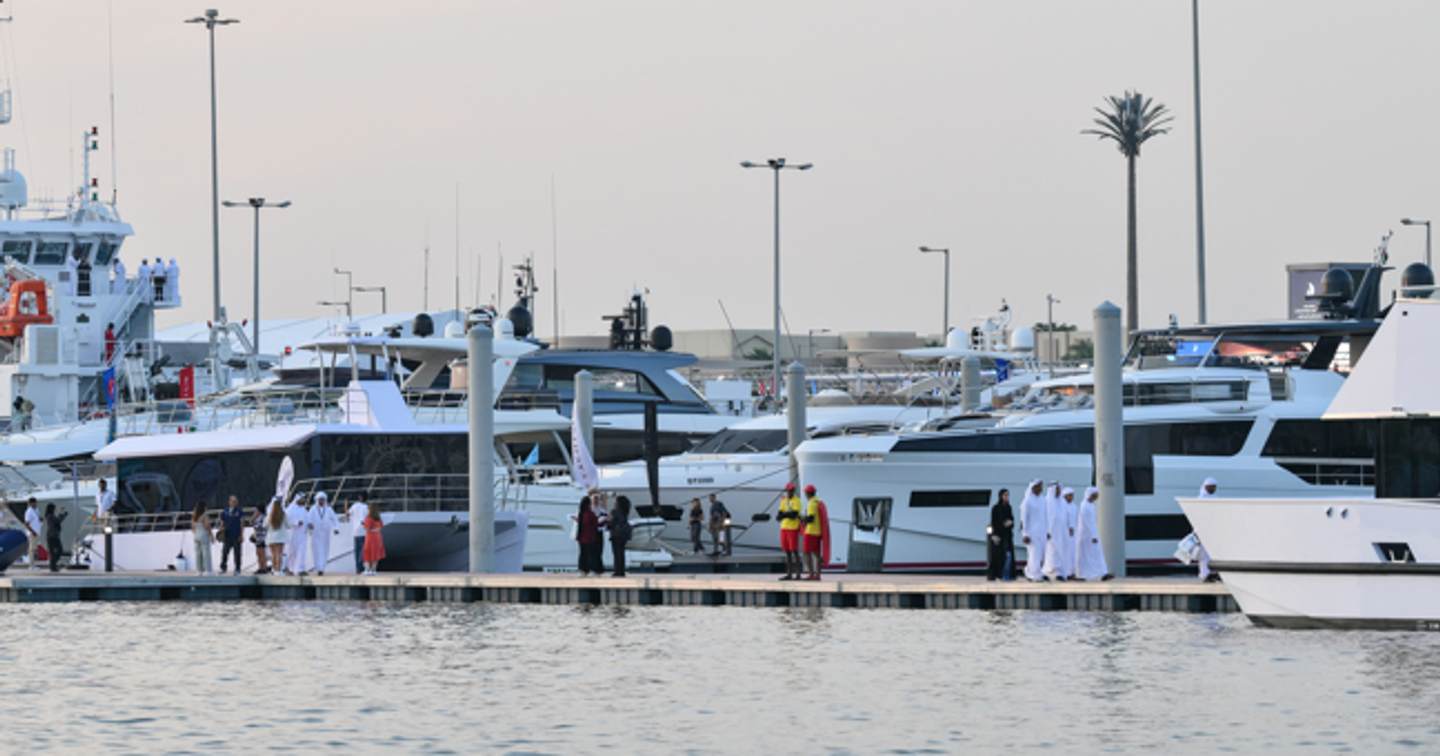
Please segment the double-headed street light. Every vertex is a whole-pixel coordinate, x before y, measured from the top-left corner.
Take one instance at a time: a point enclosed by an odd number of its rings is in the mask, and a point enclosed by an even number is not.
[[[1431,265],[1431,220],[1417,219],[1407,217],[1400,220],[1402,224],[1407,226],[1416,225],[1424,225],[1426,233],[1425,258],[1425,263],[1427,267]]]
[[[254,209],[253,296],[252,350],[257,356],[260,352],[260,311],[261,289],[260,264],[260,210],[264,208],[273,208],[282,209],[291,206],[291,201],[269,202],[260,197],[252,197],[245,201],[223,201],[223,205],[228,208],[249,206]]]
[[[942,253],[944,257],[944,294],[942,336],[942,341],[948,340],[950,307],[950,248],[934,248],[926,246],[920,246],[919,251],[923,253]]]
[[[376,292],[380,293],[382,302],[382,314],[388,313],[387,300],[387,286],[381,286],[361,286],[353,287],[351,291],[358,292]]]
[[[353,271],[338,268],[334,266],[333,271],[335,275],[343,275],[347,278],[346,293],[346,303],[347,322],[352,319],[353,299],[353,293],[355,289],[353,282]]]
[[[774,261],[773,265],[774,283],[774,321],[772,355],[772,380],[771,393],[776,411],[779,412],[780,385],[781,381],[780,346],[781,315],[780,290],[780,171],[787,169],[805,171],[813,168],[813,163],[787,164],[786,158],[773,158],[760,163],[746,161],[740,162],[741,168],[767,168],[773,171],[774,179]]]
[[[220,18],[217,9],[207,9],[203,16],[187,19],[185,23],[204,24],[209,36],[211,140],[212,194],[212,255],[213,277],[213,321],[218,324],[221,320],[220,247],[218,224],[219,209],[218,186],[217,121],[217,102],[214,31],[216,26],[220,26],[239,23],[238,19]],[[212,346],[215,339],[212,333]]]

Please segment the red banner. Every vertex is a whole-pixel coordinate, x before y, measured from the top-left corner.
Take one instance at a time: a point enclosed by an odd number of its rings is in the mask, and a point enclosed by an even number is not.
[[[194,406],[195,392],[195,379],[194,366],[188,365],[179,371],[179,397],[184,400],[192,407]]]

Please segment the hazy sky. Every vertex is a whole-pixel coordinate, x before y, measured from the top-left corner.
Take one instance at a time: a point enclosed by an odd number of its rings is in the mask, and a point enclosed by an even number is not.
[[[550,335],[551,176],[556,183],[563,330],[598,333],[636,285],[650,288],[654,320],[680,328],[722,328],[722,299],[737,327],[769,326],[772,186],[767,172],[741,170],[739,160],[781,156],[817,164],[814,171],[783,176],[785,305],[791,328],[939,330],[941,260],[915,251],[920,243],[954,248],[952,322],[965,323],[1008,298],[1023,323],[1042,318],[1047,290],[1062,298],[1056,318],[1087,323],[1094,304],[1124,295],[1124,161],[1111,145],[1079,134],[1103,96],[1136,87],[1175,110],[1174,132],[1146,144],[1140,166],[1141,323],[1195,319],[1193,161],[1189,2],[1182,0],[919,2],[680,2],[230,1],[219,8],[243,23],[218,30],[221,197],[291,199],[295,205],[263,219],[265,304],[267,315],[318,315],[317,300],[344,296],[332,266],[352,267],[357,284],[388,284],[391,309],[419,308],[427,224],[432,251],[430,306],[453,301],[456,182],[460,182],[463,300],[472,302],[477,256],[483,301],[494,296],[498,243],[508,265],[532,250],[544,272],[537,326]],[[1391,259],[1403,264],[1423,255],[1424,231],[1398,226],[1401,215],[1440,214],[1437,3],[1204,0],[1201,19],[1211,320],[1274,318],[1284,311],[1283,269],[1287,262],[1367,259],[1381,232],[1397,229]],[[8,0],[7,72],[16,86],[18,118],[0,131],[0,143],[16,147],[35,196],[78,184],[78,132],[93,123],[103,128],[97,171],[106,194],[111,183],[107,97],[107,13],[112,13],[120,210],[138,232],[126,254],[132,270],[142,256],[178,257],[185,274],[185,308],[164,322],[207,318],[210,311],[209,147],[205,33],[180,22],[208,4],[145,0]],[[222,209],[222,282],[232,319],[250,315],[251,215]]]

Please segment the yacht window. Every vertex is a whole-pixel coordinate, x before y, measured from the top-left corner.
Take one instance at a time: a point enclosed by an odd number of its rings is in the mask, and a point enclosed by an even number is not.
[[[988,507],[991,499],[991,492],[987,489],[979,490],[921,491],[911,491],[909,506],[913,508],[942,507]]]
[[[784,449],[788,440],[788,433],[786,429],[763,430],[749,430],[727,429],[719,432],[707,438],[692,448],[691,452],[701,454],[721,454],[775,452]]]
[[[12,240],[3,242],[3,251],[0,252],[4,256],[12,258],[16,262],[22,264],[29,264],[32,242],[27,240],[22,241],[16,240]]]
[[[1262,451],[1262,456],[1273,457],[1347,459],[1373,459],[1375,454],[1375,422],[1367,420],[1338,420],[1299,419],[1277,421]]]
[[[1247,395],[1248,383],[1244,381],[1204,382],[1187,382],[1165,383],[1129,383],[1124,385],[1122,391],[1124,404],[1132,406],[1146,406],[1168,404],[1183,404],[1222,401],[1243,401]]]
[[[1140,334],[1132,346],[1126,361],[1126,367],[1143,370],[1198,366],[1211,348],[1213,340],[1208,338],[1183,338],[1164,333]]]
[[[1268,368],[1286,366],[1301,366],[1314,345],[1315,337],[1304,337],[1248,334],[1237,334],[1224,337],[1205,364],[1211,367]]]
[[[118,248],[117,244],[102,241],[99,244],[95,255],[94,264],[98,266],[105,266],[110,264]]]
[[[591,370],[593,390],[598,393],[635,393],[655,396],[659,394],[645,377],[636,372],[611,369]],[[580,366],[566,365],[545,365],[543,369],[545,388],[558,391],[573,391],[574,375],[584,368]]]
[[[1186,537],[1194,529],[1184,515],[1128,515],[1125,521],[1126,541],[1177,541]]]
[[[194,464],[185,480],[183,488],[183,501],[193,507],[197,503],[203,503],[208,508],[215,508],[219,506],[217,497],[221,484],[225,479],[224,466],[219,458],[202,458]]]
[[[544,370],[542,365],[526,363],[522,361],[516,365],[507,382],[505,388],[507,390],[515,389],[520,390],[536,390],[541,388],[544,381]]]
[[[1377,432],[1376,496],[1380,498],[1434,498],[1440,495],[1440,421],[1425,419],[1385,420],[1379,421]]]
[[[33,262],[38,265],[60,265],[64,263],[66,253],[69,247],[68,242],[46,241],[40,241],[37,247]]]
[[[1072,428],[1032,431],[1005,430],[902,438],[894,447],[895,452],[925,452],[948,451],[1057,454],[1089,454],[1093,452],[1094,428],[1087,425]],[[1253,424],[1252,420],[1179,423],[1162,423],[1126,426],[1127,465],[1145,455],[1232,456],[1241,450]]]
[[[89,241],[75,244],[71,252],[71,256],[77,263],[82,264],[87,263],[92,245]]]

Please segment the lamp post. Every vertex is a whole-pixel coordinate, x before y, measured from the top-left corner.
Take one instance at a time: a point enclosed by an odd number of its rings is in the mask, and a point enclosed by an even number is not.
[[[1192,0],[1192,60],[1194,116],[1195,191],[1198,323],[1203,324],[1207,323],[1207,309],[1203,191],[1203,159],[1202,155],[1200,71],[1198,19],[1198,0]]]
[[[341,269],[336,266],[332,271],[337,275],[344,275],[347,279],[347,283],[346,288],[347,296],[345,304],[347,315],[347,321],[352,320],[353,292],[355,288],[353,285],[353,271]]]
[[[220,26],[238,23],[238,19],[220,18],[217,9],[207,9],[203,16],[187,19],[185,23],[192,23],[204,24],[209,38],[210,100],[211,132],[212,206],[212,255],[213,277],[213,321],[219,323],[221,318],[220,252],[218,222],[219,199],[218,194],[217,103],[214,32],[216,26]],[[211,341],[213,346],[215,339],[212,331]]]
[[[1049,360],[1051,367],[1051,378],[1054,374],[1054,367],[1056,360],[1055,325],[1053,314],[1053,305],[1062,302],[1051,294],[1047,293],[1046,297],[1047,303],[1048,335],[1049,347]]]
[[[351,307],[351,303],[348,299],[344,301],[318,301],[316,305],[325,306],[341,307],[345,308],[347,322],[352,319]]]
[[[1408,218],[1401,219],[1401,223],[1406,226],[1417,225],[1424,225],[1426,234],[1425,255],[1425,263],[1427,267],[1431,265],[1431,220]]]
[[[746,161],[740,162],[741,168],[767,168],[772,170],[774,178],[774,261],[773,266],[774,288],[774,319],[772,357],[772,380],[771,393],[777,412],[779,407],[781,377],[780,344],[781,311],[780,300],[780,171],[787,169],[806,171],[813,167],[813,163],[787,164],[786,158],[773,158],[761,163]]]
[[[358,287],[353,287],[351,291],[358,292],[380,292],[382,303],[382,314],[388,313],[387,296],[387,286],[360,286]]]
[[[830,333],[832,329],[824,328],[817,329],[808,329],[807,338],[809,354],[808,356],[818,369],[819,361],[816,357],[813,336],[817,333]]]
[[[923,253],[942,253],[944,257],[944,299],[943,312],[942,341],[948,340],[950,306],[950,248],[934,248],[926,246],[920,246],[919,251]]]
[[[260,210],[264,208],[273,208],[282,209],[291,206],[291,201],[267,202],[263,197],[253,197],[244,202],[234,201],[225,201],[221,204],[228,208],[249,206],[254,209],[253,295],[252,326],[252,350],[257,356],[260,352],[260,300],[261,296],[260,259]]]

